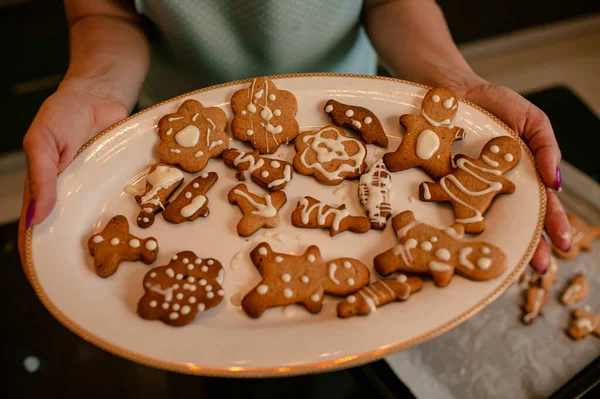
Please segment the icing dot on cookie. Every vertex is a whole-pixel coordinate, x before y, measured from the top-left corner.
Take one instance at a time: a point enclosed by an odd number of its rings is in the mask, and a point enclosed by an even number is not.
[[[499,147],[495,145],[494,145],[490,147],[490,152],[494,153],[494,154],[499,152]]]
[[[276,109],[273,111],[273,115],[278,116],[282,115],[281,114],[281,110],[280,109]]]
[[[152,240],[150,240],[145,243],[145,248],[150,251],[154,251],[157,247],[157,245],[156,241]]]
[[[184,305],[181,309],[181,314],[184,315],[188,314],[190,311],[191,310],[190,306],[186,305]]]
[[[180,309],[180,305],[176,303],[172,305],[172,309],[175,311],[178,311]]]
[[[347,284],[351,286],[353,286],[355,284],[355,280],[352,278],[348,278],[347,280]]]
[[[212,291],[213,287],[211,285],[207,285],[205,288],[206,291]]]
[[[197,183],[193,183],[192,187],[197,189],[198,187],[199,189],[199,184]]]
[[[145,285],[147,288],[151,287],[152,284],[150,282],[146,282]]]
[[[333,106],[331,105],[327,105],[325,108],[325,112],[328,113],[332,112],[333,110]]]
[[[138,248],[140,245],[140,241],[137,239],[131,239],[129,242],[129,246],[133,248]]]
[[[189,283],[193,283],[195,282],[195,278],[193,276],[189,276],[187,280]]]
[[[437,103],[441,100],[440,99],[439,95],[433,95],[431,98],[433,102]]]
[[[149,218],[147,217],[143,217],[143,221],[144,223],[148,223],[149,222]]]
[[[288,288],[284,288],[283,293],[284,297],[287,298],[291,298],[293,296],[293,292],[292,289]]]
[[[95,243],[99,243],[103,241],[104,239],[101,235],[97,235],[93,237],[93,242]]]
[[[489,254],[491,251],[489,247],[483,247],[481,250],[481,252],[485,254]]]
[[[317,294],[313,294],[311,297],[311,300],[315,302],[318,302],[320,300],[320,296],[317,292]]]
[[[188,301],[190,304],[194,304],[196,302],[196,298],[192,296],[192,297],[189,298]]]
[[[182,262],[185,264],[189,263],[189,259],[188,258],[184,258],[183,257]]]
[[[262,171],[261,174],[261,175],[263,178],[267,178],[269,176],[269,172],[265,170],[266,171]]]
[[[284,258],[283,260],[283,257],[279,256],[276,256],[275,259],[276,262],[279,263],[283,262]]]
[[[220,296],[224,296],[224,291],[223,289],[219,289],[217,292],[218,295]]]
[[[161,306],[164,310],[165,308],[165,310],[169,308],[169,304],[166,302],[164,302]]]
[[[205,172],[200,176],[204,179],[206,179],[208,177],[208,173],[206,172]]]
[[[165,274],[168,276],[172,278],[175,275],[173,270],[172,268],[168,268],[165,270]]]
[[[276,96],[274,94],[270,94],[268,98],[270,99],[268,100],[274,101],[276,100]]]
[[[348,303],[352,303],[356,302],[356,297],[353,295],[351,295],[346,298],[346,299]]]
[[[352,124],[355,128],[359,129],[363,126],[362,125],[359,121],[355,120],[354,121],[353,119]]]
[[[171,312],[169,315],[169,318],[172,320],[174,320],[178,318],[179,316],[179,314],[175,312]]]
[[[177,299],[179,300],[183,299],[183,295],[182,293],[178,293],[176,296]]]
[[[200,279],[199,282],[200,285],[203,286],[207,284],[207,281],[204,279]]]
[[[214,297],[214,293],[213,292],[209,292],[206,294],[207,298],[212,299]]]
[[[180,287],[179,284],[174,284],[173,287],[174,290],[180,289],[178,288]]]
[[[188,264],[187,268],[188,270],[192,270],[194,269],[194,265],[190,263],[191,264]]]
[[[430,240],[433,244],[434,243],[438,241],[438,238],[434,236],[435,237],[431,237]]]
[[[208,271],[208,267],[205,265],[206,266],[202,266],[201,269],[202,272],[206,272]]]
[[[343,267],[347,269],[350,269],[352,266],[351,262],[347,261],[344,261],[343,263]]]
[[[477,266],[482,269],[484,270],[488,269],[491,265],[492,262],[490,258],[485,258],[485,257],[477,260]]]
[[[151,272],[150,275],[151,278],[155,278],[156,276],[156,272]]]
[[[242,110],[241,113],[242,115],[246,115],[248,113],[244,110]]]
[[[510,162],[514,159],[512,154],[508,153],[504,155],[504,159],[506,162]]]
[[[184,274],[178,273],[175,278],[178,280],[182,280],[183,279],[183,275]]]
[[[262,295],[266,294],[268,290],[268,286],[263,284],[257,287],[257,293]]]
[[[451,255],[450,253],[447,249],[441,248],[435,252],[435,256],[441,260],[442,260],[446,261],[450,259]]]
[[[157,305],[157,301],[153,300],[151,302],[150,300],[149,306],[153,308],[155,308]]]
[[[202,259],[198,258],[196,258],[194,262],[196,264],[200,264],[202,263]]]
[[[254,135],[254,131],[250,129],[249,128],[246,132],[246,133],[248,136],[252,136]]]
[[[314,263],[316,259],[314,255],[311,254],[307,256],[307,260],[312,263],[313,261]]]
[[[291,277],[289,273],[284,273],[281,277],[282,281],[287,282],[289,282],[291,279]]]
[[[110,242],[113,246],[117,245],[121,242],[120,241],[119,239],[115,237],[116,238],[112,238]]]
[[[277,161],[271,161],[270,164],[271,167],[274,168],[278,168],[282,165]]]
[[[199,151],[195,153],[195,157],[198,158],[202,157],[205,154],[201,151]]]
[[[201,312],[205,310],[205,305],[203,303],[199,303],[197,307],[199,309],[197,310]]]
[[[402,274],[398,276],[397,276],[396,280],[398,281],[396,282],[405,283],[407,280],[407,276]]]
[[[354,111],[350,109],[348,109],[345,113],[346,116],[348,117],[352,117],[354,115]]]
[[[178,259],[178,255],[173,255],[172,260],[177,260]]]
[[[366,124],[368,124],[372,123],[372,118],[367,116],[368,117],[364,118],[363,122]]]
[[[208,265],[213,265],[214,263],[215,262],[211,259],[210,258],[207,262]]]
[[[261,255],[267,255],[268,251],[266,247],[261,247],[260,249],[259,247],[258,253]]]
[[[405,246],[405,247],[409,249],[416,248],[417,244],[418,244],[417,240],[413,238],[410,238],[406,241]]]
[[[430,251],[432,249],[432,245],[429,241],[425,241],[420,244],[420,248],[425,251]]]
[[[309,281],[309,277],[304,275],[305,276],[301,276],[301,278],[300,278],[303,283],[307,284]]]
[[[191,192],[187,192],[185,195],[185,198],[190,199],[192,197],[192,193]]]

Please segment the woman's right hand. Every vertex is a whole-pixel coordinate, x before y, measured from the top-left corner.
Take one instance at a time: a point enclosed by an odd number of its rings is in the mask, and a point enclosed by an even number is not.
[[[51,212],[56,202],[57,174],[69,164],[80,147],[97,134],[122,119],[128,116],[129,110],[123,103],[109,93],[108,86],[101,82],[88,79],[67,79],[62,82],[57,91],[44,102],[34,119],[24,138],[23,143],[27,161],[28,172],[26,180],[20,223],[20,232],[28,229],[30,225],[42,222]]]

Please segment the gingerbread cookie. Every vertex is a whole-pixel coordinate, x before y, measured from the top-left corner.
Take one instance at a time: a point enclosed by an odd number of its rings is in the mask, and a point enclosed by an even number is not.
[[[344,104],[331,99],[326,104],[324,108],[325,112],[331,117],[332,121],[335,125],[352,129],[361,134],[362,140],[368,144],[373,144],[380,147],[387,148],[389,141],[381,123],[374,113],[365,108],[361,107]]]
[[[580,273],[576,275],[570,280],[569,284],[561,297],[561,302],[565,305],[570,305],[574,303],[582,300],[586,298],[590,290],[590,286],[588,280],[585,275]]]
[[[570,337],[576,340],[583,338],[591,333],[593,333],[600,338],[600,314],[590,312],[584,308],[583,308],[573,310],[573,321],[567,332]]]
[[[259,318],[267,308],[299,304],[304,305],[309,312],[316,313],[321,310],[324,294],[344,296],[357,292],[369,282],[369,272],[367,267],[357,260],[349,258],[341,258],[326,262],[322,260],[320,250],[315,246],[310,246],[303,255],[299,256],[274,252],[268,244],[264,242],[254,248],[250,255],[252,261],[262,276],[262,281],[243,298],[242,307],[251,318]]]
[[[129,226],[126,217],[121,215],[117,215],[111,219],[101,232],[90,237],[88,241],[88,248],[91,255],[94,259],[95,270],[98,276],[105,278],[110,276],[116,272],[120,263],[124,261],[130,261],[132,262],[140,260],[146,264],[151,264],[156,260],[158,252],[158,245],[155,237],[141,238],[129,234]]]
[[[203,312],[218,305],[224,297],[223,280],[224,270],[220,262],[213,258],[202,259],[190,251],[182,251],[173,256],[168,265],[154,268],[146,273],[143,282],[145,292],[138,304],[137,313],[143,318],[149,320],[160,320],[169,325],[179,327],[192,322],[198,312]]]
[[[515,190],[515,185],[502,175],[515,167],[521,158],[521,150],[518,142],[513,138],[506,136],[492,138],[483,148],[479,158],[475,159],[460,155],[454,158],[458,169],[434,183],[427,182],[421,183],[419,190],[419,196],[422,201],[431,202],[449,202],[453,205],[456,222],[464,225],[466,233],[481,233],[485,228],[483,215],[497,194],[512,194]]]
[[[435,180],[451,173],[453,169],[451,161],[452,142],[463,139],[465,135],[464,129],[454,126],[452,120],[457,112],[458,102],[457,98],[453,91],[447,88],[434,88],[426,92],[422,105],[421,115],[415,115],[405,114],[400,117],[400,124],[407,130],[396,152],[384,154],[383,160],[390,171],[395,172],[417,167],[421,167],[425,172]]]
[[[349,296],[338,303],[337,308],[338,317],[343,318],[351,317],[357,315],[367,315],[376,311],[377,308],[389,303],[396,301],[405,301],[414,293],[420,290],[422,286],[422,280],[417,277],[408,277],[402,274],[394,278],[378,280],[362,288],[357,294]]]
[[[367,166],[365,161],[367,153],[366,146],[362,141],[347,136],[342,129],[332,125],[328,125],[317,131],[302,132],[295,141],[296,154],[293,161],[294,167],[299,174],[310,176],[314,176],[316,180],[323,184],[330,185],[338,185],[345,179],[351,179],[356,178],[362,174]]]
[[[552,287],[557,280],[558,269],[560,265],[559,261],[556,257],[552,256],[550,266],[547,272],[542,277],[530,268],[526,269],[519,278],[519,282],[526,287],[531,286],[539,286],[547,292],[551,292],[550,291]]]
[[[231,204],[237,204],[243,215],[237,226],[238,235],[242,237],[248,237],[252,235],[261,228],[273,228],[277,226],[279,222],[278,210],[285,204],[287,200],[285,193],[281,191],[272,193],[262,197],[249,191],[245,184],[239,184],[229,191],[228,199]]]
[[[523,317],[523,323],[529,324],[533,322],[541,313],[541,311],[545,305],[548,297],[547,292],[543,288],[535,286],[527,288],[525,302],[523,308],[525,313]]]
[[[172,165],[179,165],[183,170],[193,173],[198,172],[204,169],[210,158],[218,156],[229,146],[229,139],[225,131],[227,119],[224,111],[216,107],[205,108],[201,103],[195,100],[186,100],[175,113],[168,114],[161,118],[158,124],[158,128],[161,141],[158,148],[160,160],[165,163]]]
[[[391,175],[385,166],[384,161],[380,160],[371,166],[370,170],[361,176],[358,188],[358,195],[361,204],[366,211],[371,224],[371,228],[378,230],[384,229],[387,223],[387,219],[391,216],[392,206],[391,208],[390,194],[392,187],[392,182]]]
[[[139,227],[144,228],[150,227],[154,222],[156,213],[165,208],[169,196],[180,186],[184,179],[183,173],[178,168],[159,163],[152,166],[146,179],[146,186],[143,194],[134,197],[142,209],[137,218],[137,223]]]
[[[319,201],[313,197],[306,196],[298,202],[296,208],[293,212],[291,221],[293,226],[301,228],[309,228],[314,229],[316,228],[329,229],[331,237],[347,230],[361,234],[365,233],[369,230],[371,225],[368,218],[360,216],[351,216],[345,204],[335,208]]]
[[[205,217],[209,215],[210,211],[208,207],[209,200],[205,195],[212,187],[218,179],[218,175],[213,172],[208,173],[204,173],[194,179],[178,194],[177,198],[169,203],[162,215],[166,221],[177,224],[187,221],[193,221],[200,217]]]
[[[507,266],[507,261],[505,253],[495,245],[484,242],[462,242],[464,234],[464,227],[458,224],[443,230],[438,229],[416,220],[412,211],[404,211],[392,219],[392,226],[397,235],[399,244],[374,258],[375,269],[383,276],[387,276],[397,271],[416,273],[424,273],[432,275],[435,285],[442,287],[448,285],[455,272],[469,279],[480,281],[496,278],[504,272]]]
[[[236,91],[230,100],[234,116],[231,127],[233,135],[241,141],[248,142],[262,154],[272,154],[283,144],[287,144],[299,134],[299,126],[295,118],[297,110],[297,100],[291,92],[278,89],[273,81],[267,78],[257,78],[252,81],[249,88]]]
[[[238,168],[238,172],[235,177],[241,181],[245,181],[249,176],[256,184],[269,191],[282,191],[290,181],[293,174],[291,163],[285,161],[266,158],[261,156],[258,151],[246,152],[242,152],[234,147],[223,152],[223,158],[226,166]]]
[[[571,249],[567,252],[563,252],[557,248],[553,247],[554,252],[563,259],[572,259],[579,255],[581,250],[587,251],[591,250],[592,242],[600,237],[600,226],[589,226],[580,218],[573,214],[569,214],[568,218],[570,222],[572,230],[571,235]]]

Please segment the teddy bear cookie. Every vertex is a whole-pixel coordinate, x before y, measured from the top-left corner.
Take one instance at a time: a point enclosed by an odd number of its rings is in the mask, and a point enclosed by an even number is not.
[[[463,139],[465,135],[464,129],[454,126],[452,120],[457,112],[458,102],[456,95],[452,90],[443,87],[430,89],[425,95],[422,103],[420,115],[405,114],[400,117],[400,124],[407,130],[397,150],[384,155],[383,159],[388,169],[392,172],[403,171],[417,166],[421,168],[435,180],[451,173],[453,169],[451,161],[452,142]]]
[[[344,203],[336,208],[323,203],[312,197],[306,196],[298,202],[296,208],[292,213],[291,221],[293,226],[300,228],[313,228],[330,229],[330,236],[332,237],[347,230],[356,233],[363,234],[369,231],[371,224],[368,218],[360,216],[351,216]]]
[[[575,309],[573,312],[573,320],[571,325],[567,331],[568,335],[573,339],[578,340],[583,338],[593,332],[596,336],[600,337],[600,314],[590,312],[586,307],[583,308]]]
[[[143,285],[145,292],[138,304],[137,314],[145,320],[160,320],[169,325],[177,327],[183,326],[193,321],[197,314],[219,305],[225,294],[223,287],[224,270],[220,262],[213,258],[203,259],[199,258],[193,251],[182,251],[173,256],[168,265],[153,268],[144,276]]]
[[[287,200],[286,194],[282,191],[275,192],[262,197],[249,191],[245,184],[240,184],[229,190],[228,199],[231,204],[237,204],[243,214],[237,225],[237,231],[239,236],[244,237],[248,237],[252,235],[261,228],[273,228],[277,226],[279,222],[279,217],[278,212]]]
[[[224,111],[216,107],[205,107],[199,102],[195,100],[186,100],[179,108],[177,112],[166,115],[159,120],[158,127],[160,141],[158,149],[160,160],[166,164],[178,165],[187,172],[194,173],[204,169],[210,158],[219,156],[229,145],[229,139],[225,131],[227,119]]]
[[[302,132],[295,141],[296,154],[293,161],[294,169],[302,175],[313,176],[320,183],[328,185],[338,185],[345,179],[351,179],[356,178],[362,174],[366,168],[366,158],[367,152],[365,144],[360,140],[347,136],[342,129],[332,125],[328,125],[316,131]]]
[[[568,217],[572,229],[571,236],[571,248],[568,252],[564,252],[553,246],[553,251],[560,257],[564,259],[572,259],[579,255],[581,250],[587,251],[591,250],[592,241],[600,238],[600,226],[589,226],[580,218],[573,214],[569,214]]]
[[[452,202],[456,222],[463,224],[467,233],[481,233],[485,227],[483,214],[488,209],[497,194],[512,194],[515,190],[515,185],[502,175],[517,165],[521,156],[521,151],[518,141],[506,135],[492,139],[486,143],[477,159],[461,155],[456,156],[455,160],[457,168],[450,174],[441,178],[437,183],[423,182],[419,188],[419,197],[422,201],[431,202]]]
[[[377,308],[395,301],[404,301],[422,288],[422,280],[417,277],[410,277],[402,274],[394,278],[378,280],[364,287],[356,294],[347,297],[338,303],[337,308],[338,317],[343,318],[351,317],[357,315],[367,315],[377,310]]]
[[[164,209],[167,203],[169,196],[180,186],[184,179],[183,173],[176,167],[159,163],[152,166],[146,179],[146,183],[144,193],[135,197],[136,200],[142,209],[137,218],[137,223],[140,228],[149,228],[154,222],[156,213]]]
[[[283,144],[287,144],[299,134],[299,125],[295,118],[297,110],[297,100],[291,92],[278,89],[273,81],[267,78],[261,77],[253,80],[249,88],[236,91],[230,100],[234,116],[231,126],[232,132],[237,139],[249,143],[262,154],[272,154]]]
[[[392,225],[398,239],[399,244],[385,252],[376,256],[374,260],[375,269],[383,276],[387,276],[397,271],[415,273],[423,273],[432,275],[435,285],[442,287],[447,286],[455,272],[471,280],[481,281],[496,278],[504,272],[507,266],[507,259],[505,253],[495,245],[485,242],[462,242],[464,234],[464,227],[458,223],[444,230],[441,230],[417,221],[412,211],[405,211],[392,218]]]
[[[193,221],[200,217],[205,217],[209,215],[210,211],[208,207],[209,201],[205,194],[211,189],[218,179],[218,175],[214,172],[206,172],[191,181],[178,195],[174,200],[169,202],[164,211],[163,216],[165,220],[171,223],[178,224],[187,221]]]
[[[324,111],[329,115],[335,125],[352,129],[359,133],[366,144],[373,144],[383,148],[387,148],[389,141],[381,123],[374,113],[365,108],[361,107],[344,104],[332,99],[325,104]]]
[[[282,191],[290,181],[293,175],[292,167],[290,163],[285,161],[272,159],[260,156],[259,151],[243,152],[235,148],[231,148],[223,151],[223,158],[224,162],[227,166],[237,168],[238,172],[235,177],[241,181],[245,181],[249,176],[256,184],[269,191]]]
[[[344,296],[357,292],[369,282],[369,272],[367,267],[357,260],[349,258],[342,258],[329,261],[323,261],[318,247],[310,246],[303,255],[298,256],[274,252],[268,244],[263,242],[253,249],[250,255],[252,261],[259,271],[262,277],[261,282],[242,299],[242,308],[252,318],[259,318],[266,309],[294,304],[302,304],[311,314],[321,311],[324,294]]]
[[[379,160],[371,166],[368,172],[362,175],[358,187],[358,195],[360,203],[366,211],[371,224],[371,228],[378,230],[384,229],[392,212],[390,194],[392,187],[392,178],[383,161]]]
[[[590,285],[588,280],[585,275],[580,273],[574,276],[570,281],[567,287],[561,297],[561,302],[565,305],[570,305],[574,303],[582,300],[586,298],[589,293],[590,289]]]
[[[112,218],[101,232],[93,235],[88,241],[88,249],[91,255],[94,259],[94,265],[96,273],[101,277],[105,278],[115,274],[120,263],[124,261],[141,261],[147,264],[151,264],[156,260],[158,253],[158,245],[155,237],[141,238],[129,234],[129,226],[126,217],[121,215],[117,215]]]
[[[523,308],[524,312],[523,321],[526,324],[531,324],[536,318],[540,316],[543,308],[547,302],[548,297],[548,293],[543,288],[536,286],[531,286],[526,290],[525,301]]]

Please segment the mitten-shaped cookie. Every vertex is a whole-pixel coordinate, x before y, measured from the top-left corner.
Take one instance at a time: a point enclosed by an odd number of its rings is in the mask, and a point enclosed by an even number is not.
[[[422,286],[422,280],[417,277],[408,277],[402,274],[394,278],[378,280],[362,288],[357,294],[349,296],[338,303],[337,308],[338,317],[345,318],[357,315],[367,315],[377,310],[377,308],[395,301],[405,301],[414,293],[420,290]]]
[[[231,204],[237,204],[243,214],[237,225],[237,231],[239,236],[244,237],[248,237],[252,235],[261,228],[273,228],[277,226],[279,222],[278,210],[285,204],[287,200],[286,194],[282,191],[272,193],[262,197],[249,191],[245,184],[239,184],[229,191],[228,199]]]
[[[173,256],[168,265],[154,268],[147,272],[144,278],[143,284],[145,292],[138,304],[138,314],[143,318],[149,320],[160,320],[169,325],[179,327],[187,324],[194,320],[196,315],[218,305],[222,300],[225,293],[222,287],[224,270],[220,262],[212,258],[202,259],[198,257],[192,251],[183,251]]]
[[[368,218],[361,216],[351,216],[344,203],[336,208],[335,208],[319,201],[313,197],[306,196],[298,202],[296,208],[292,214],[292,225],[301,228],[316,228],[329,229],[332,237],[347,230],[360,234],[365,233],[370,230],[370,223]]]
[[[163,214],[164,219],[168,222],[178,224],[187,221],[193,221],[200,217],[207,217],[210,213],[208,206],[209,201],[206,194],[218,180],[218,175],[213,172],[208,173],[204,173],[194,179],[180,192],[175,200],[169,202]]]
[[[256,184],[269,191],[282,191],[290,181],[293,175],[292,167],[290,163],[285,161],[272,159],[260,156],[259,151],[243,152],[234,148],[226,150],[223,154],[223,158],[226,165],[230,167],[234,167],[238,169],[236,176],[238,180],[243,181],[250,177]]]
[[[139,227],[144,228],[150,227],[154,222],[156,213],[164,209],[167,203],[169,196],[180,186],[184,179],[183,173],[178,168],[159,163],[152,166],[146,179],[146,184],[144,194],[134,197],[142,209],[137,217],[137,223]]]
[[[358,196],[361,204],[366,211],[372,228],[378,230],[384,229],[387,223],[387,220],[391,215],[392,210],[390,196],[392,185],[391,175],[385,166],[384,161],[380,160],[371,166],[370,170],[361,176],[358,188]]]
[[[452,143],[463,138],[465,134],[464,129],[452,125],[452,120],[457,112],[458,102],[457,98],[453,91],[447,88],[434,88],[426,92],[422,105],[421,115],[404,114],[400,118],[400,124],[407,130],[396,152],[384,154],[383,159],[388,169],[392,172],[400,171],[419,166],[435,180],[450,173],[453,169],[451,161]]]
[[[592,242],[600,237],[600,226],[589,226],[580,218],[573,214],[569,214],[568,217],[572,229],[571,236],[571,249],[567,252],[563,252],[557,248],[553,247],[554,252],[563,259],[572,259],[579,255],[581,250],[587,251],[591,250],[591,246]]]
[[[327,101],[324,109],[327,114],[331,117],[332,121],[335,125],[345,127],[354,130],[360,134],[364,142],[368,144],[373,144],[386,149],[389,141],[381,123],[374,113],[363,107],[344,104],[331,99]]]
[[[442,287],[448,285],[455,272],[469,279],[479,281],[492,279],[501,275],[507,267],[507,261],[505,253],[495,245],[484,242],[462,242],[464,231],[463,225],[457,225],[441,230],[415,220],[413,212],[406,210],[392,219],[392,224],[397,236],[399,244],[374,258],[375,269],[383,276],[387,276],[397,271],[415,273],[423,273],[432,275],[435,284]]]
[[[242,307],[251,318],[259,318],[265,310],[269,308],[294,304],[302,304],[310,313],[318,313],[322,307],[324,293],[340,296],[345,296],[358,291],[369,282],[369,272],[366,266],[357,260],[349,258],[342,258],[329,261],[324,261],[317,246],[310,246],[303,255],[299,256],[274,252],[268,244],[263,242],[253,249],[250,255],[253,262],[262,276],[262,281],[243,298]]]
[[[437,183],[421,182],[419,196],[422,201],[433,202],[452,202],[456,222],[463,224],[467,233],[481,233],[485,228],[483,215],[489,207],[497,194],[512,194],[515,190],[515,185],[502,175],[517,166],[521,156],[521,150],[518,142],[513,138],[506,136],[492,138],[483,148],[479,157],[475,159],[460,155],[455,158],[457,169],[450,174],[441,178]]]
[[[140,260],[146,264],[151,264],[156,260],[158,252],[158,245],[155,237],[141,238],[129,234],[129,226],[126,217],[121,215],[117,215],[111,219],[101,232],[92,236],[88,241],[88,248],[90,253],[94,259],[95,270],[98,276],[106,278],[115,273],[120,263],[124,261],[138,261]]]

